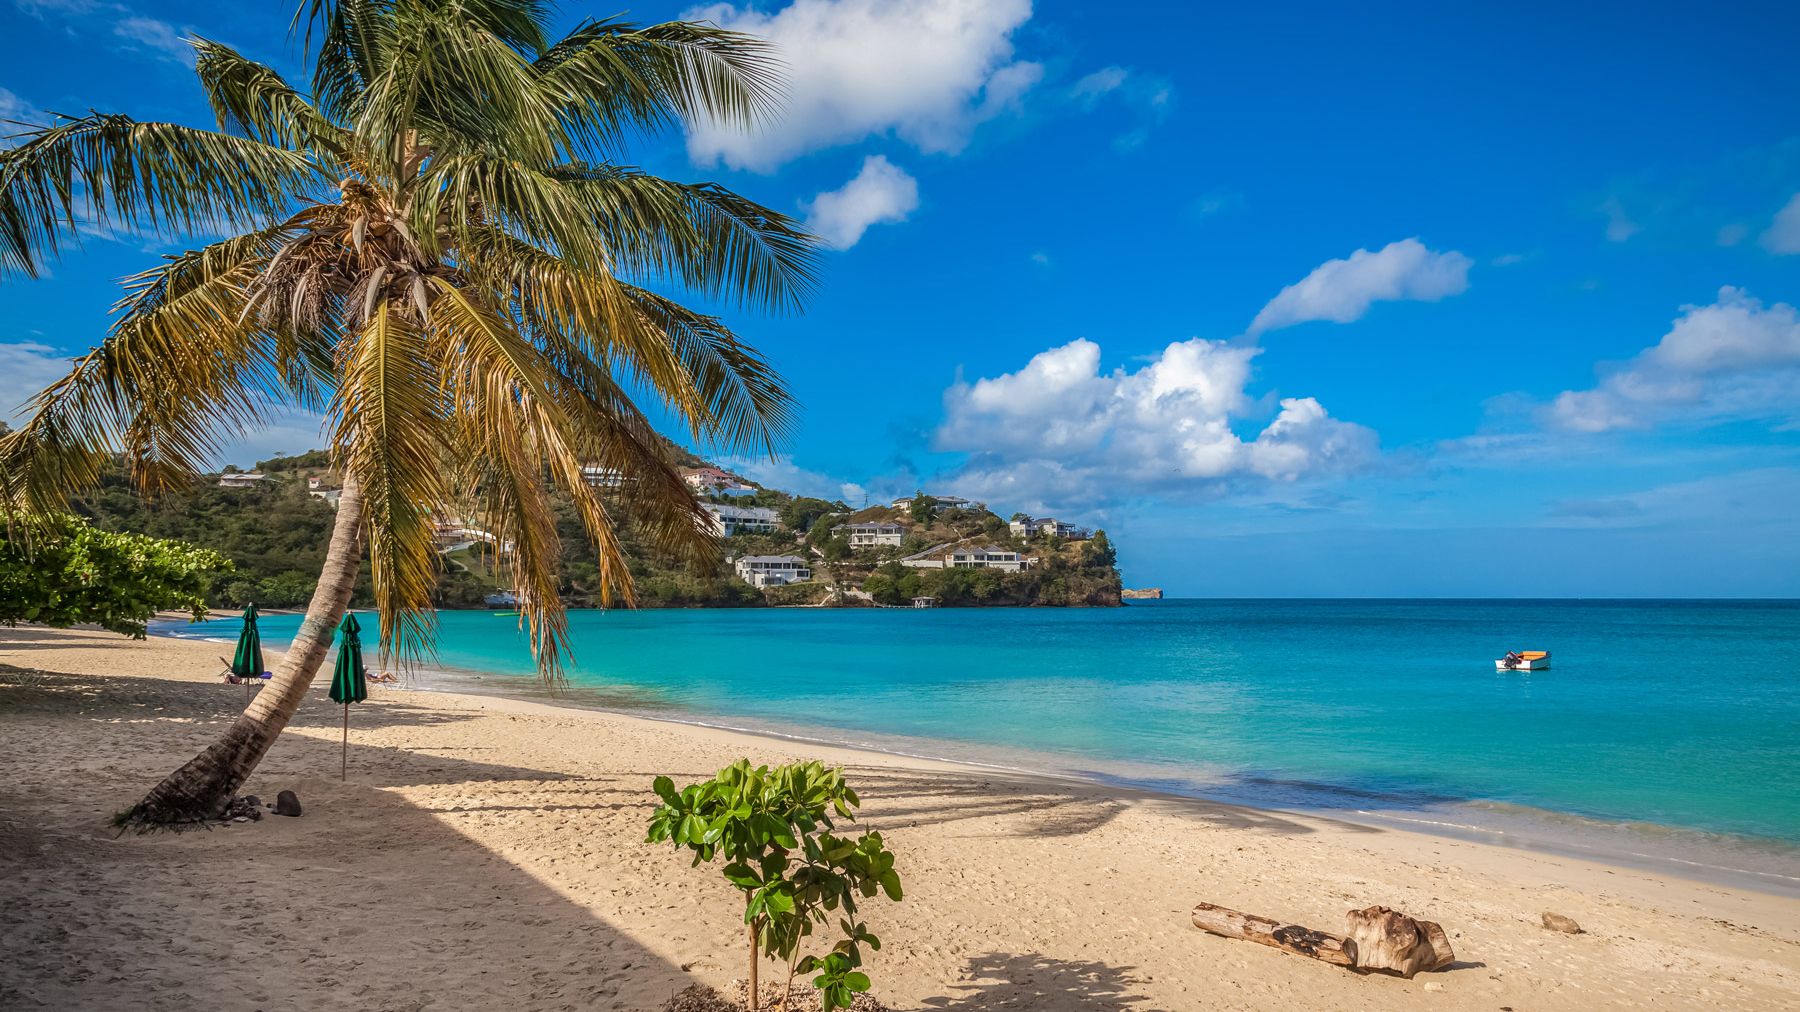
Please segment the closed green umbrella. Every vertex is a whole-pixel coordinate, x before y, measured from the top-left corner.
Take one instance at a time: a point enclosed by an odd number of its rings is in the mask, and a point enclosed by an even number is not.
[[[242,615],[243,625],[230,670],[233,675],[244,682],[247,704],[250,696],[250,682],[265,677],[264,660],[257,623],[258,614],[254,603],[248,605]]]
[[[366,678],[359,635],[359,625],[353,614],[346,614],[339,627],[339,644],[329,696],[332,701],[342,704],[344,709],[341,779],[347,778],[347,736],[349,707],[351,703],[364,701],[367,697]]]

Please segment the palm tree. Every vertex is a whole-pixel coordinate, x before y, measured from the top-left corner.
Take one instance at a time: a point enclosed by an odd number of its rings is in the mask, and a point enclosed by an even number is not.
[[[138,823],[184,822],[217,814],[256,766],[306,695],[367,553],[386,653],[409,661],[431,646],[431,593],[440,572],[433,522],[458,515],[484,525],[505,550],[540,671],[554,680],[567,648],[550,486],[573,498],[598,555],[602,598],[632,599],[612,505],[582,481],[583,464],[629,474],[623,505],[655,548],[695,559],[717,557],[700,510],[638,400],[650,400],[698,441],[728,452],[776,453],[791,421],[791,399],[771,366],[719,321],[652,289],[656,285],[738,307],[794,311],[811,289],[817,244],[795,221],[716,185],[674,183],[620,163],[625,142],[702,117],[748,127],[771,112],[778,83],[771,54],[759,40],[704,24],[589,21],[551,42],[547,4],[530,0],[306,0],[294,19],[313,65],[309,92],[215,41],[195,40],[198,78],[219,120],[217,131],[92,112],[23,133],[0,157],[0,274],[35,276],[81,222],[225,237],[127,280],[107,338],[32,402],[32,418],[0,443],[0,502],[11,517],[46,516],[93,482],[106,455],[123,452],[139,485],[151,493],[195,478],[226,435],[246,429],[271,408],[295,406],[323,412],[329,450],[345,481],[326,562],[302,626],[273,680],[219,740],[151,791],[127,816]]]

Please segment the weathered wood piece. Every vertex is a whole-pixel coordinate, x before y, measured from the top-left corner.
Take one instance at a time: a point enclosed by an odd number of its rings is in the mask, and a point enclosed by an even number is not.
[[[1436,922],[1420,921],[1383,906],[1373,906],[1362,910],[1348,912],[1349,940],[1353,944],[1357,970],[1391,973],[1410,979],[1418,972],[1438,969],[1454,961],[1454,953],[1444,930]]]
[[[1195,926],[1222,937],[1243,939],[1347,968],[1356,966],[1355,945],[1342,937],[1202,902],[1193,910],[1192,919]]]
[[[1192,912],[1193,925],[1218,936],[1247,940],[1361,972],[1383,972],[1410,978],[1419,972],[1439,969],[1455,960],[1446,932],[1435,922],[1420,921],[1382,906],[1347,912],[1350,934],[1344,937],[1202,902]]]

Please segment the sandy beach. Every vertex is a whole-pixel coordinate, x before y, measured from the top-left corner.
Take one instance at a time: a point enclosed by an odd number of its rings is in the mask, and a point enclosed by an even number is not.
[[[1635,870],[1393,830],[796,743],[529,702],[378,686],[352,714],[348,782],[338,781],[340,711],[325,699],[325,679],[246,788],[265,798],[293,788],[306,814],[193,833],[115,837],[108,819],[208,741],[243,705],[242,689],[216,681],[218,644],[167,639],[133,642],[101,632],[0,629],[0,993],[0,1008],[519,1009],[654,1008],[691,982],[721,986],[742,975],[740,901],[713,869],[643,841],[654,775],[693,780],[742,755],[763,763],[815,756],[844,765],[865,799],[861,823],[880,829],[900,858],[906,901],[871,904],[866,917],[886,944],[871,966],[877,995],[896,1009],[1394,1009],[1793,1008],[1800,1004],[1800,901]],[[1188,911],[1201,900],[1337,931],[1347,909],[1382,903],[1445,926],[1460,960],[1449,969],[1408,980],[1365,976],[1192,928]],[[1587,932],[1568,936],[1540,926],[1544,910],[1576,918]]]

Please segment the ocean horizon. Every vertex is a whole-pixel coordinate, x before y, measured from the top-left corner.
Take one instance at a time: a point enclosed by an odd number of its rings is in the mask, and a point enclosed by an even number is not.
[[[1134,602],[1121,609],[782,609],[582,610],[569,613],[574,659],[553,701],[887,752],[930,757],[1268,808],[1297,810],[1645,865],[1784,892],[1800,892],[1800,600],[1191,599]],[[440,611],[437,655],[413,686],[546,698],[515,617],[487,611]],[[1550,649],[1549,671],[1497,673],[1492,661],[1510,649]],[[235,615],[196,625],[158,623],[158,634],[235,638]],[[300,615],[265,615],[260,626],[271,644],[290,639]]]

